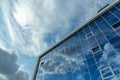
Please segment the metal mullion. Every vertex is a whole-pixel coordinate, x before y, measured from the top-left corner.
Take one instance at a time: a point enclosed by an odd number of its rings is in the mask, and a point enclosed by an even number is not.
[[[97,68],[100,74],[101,75],[101,74],[98,68],[98,63],[95,58],[95,55],[97,55],[97,54],[93,54],[93,56],[97,66]],[[95,36],[95,34],[93,34],[94,37],[100,49],[101,50],[97,52],[103,51],[102,50]],[[89,27],[91,31],[92,31],[90,27]],[[96,24],[96,26],[97,26],[97,25]],[[101,76],[101,77],[102,77],[103,76]]]
[[[115,15],[116,11],[117,12],[116,10],[114,14],[112,11],[108,11],[118,19],[120,20],[120,18]],[[117,7],[113,7],[115,8],[119,10]]]
[[[89,75],[90,80],[91,80],[91,76],[89,71],[88,66],[87,64],[84,65],[87,65],[87,68]],[[82,46],[81,41],[80,37],[79,36],[80,43]],[[85,60],[87,63],[87,60],[85,56],[84,54]],[[83,53],[83,48],[81,46],[82,49],[81,49]],[[83,33],[85,36],[84,32],[83,30]]]
[[[107,41],[109,42],[109,40],[107,39],[102,31],[98,26],[96,22],[95,22],[98,28],[101,32]],[[111,67],[111,66],[109,62],[110,61],[107,61],[106,57],[105,59],[110,67]],[[116,56],[117,55],[116,52],[112,46],[111,44],[111,48],[115,51]],[[112,68],[111,68],[113,76],[114,75],[115,76],[114,72],[113,72]],[[102,52],[103,52],[103,51],[102,50]]]
[[[93,66],[94,65],[97,63],[93,64],[90,66],[88,66],[88,65],[87,63],[87,67],[90,77],[90,80],[91,80],[91,75],[90,74],[89,67]],[[88,43],[88,38],[86,38],[86,40],[89,46],[90,46],[89,41]],[[93,33],[91,31],[90,29],[90,31],[92,34],[93,36]],[[83,31],[84,36],[85,34],[85,32]],[[87,62],[87,57],[86,60]],[[89,27],[88,25],[87,27]],[[92,37],[91,35],[90,37]],[[91,52],[92,52],[92,51],[91,50]],[[93,54],[92,53],[92,55],[93,55]],[[89,58],[90,58],[90,57],[89,56]]]
[[[105,17],[102,17],[109,26],[112,26],[103,18]],[[114,49],[112,45],[111,44],[111,48],[115,51],[116,56],[117,55],[115,50]],[[109,42],[109,41],[106,37],[105,35],[106,40]],[[114,31],[119,35],[114,29],[112,30]]]

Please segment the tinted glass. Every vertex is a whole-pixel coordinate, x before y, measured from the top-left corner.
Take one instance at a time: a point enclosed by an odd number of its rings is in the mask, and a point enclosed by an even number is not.
[[[37,73],[36,80],[119,80],[120,78],[120,34],[120,28],[113,27],[114,24],[120,20],[120,4],[119,4],[108,11],[91,23],[89,24],[81,30],[77,31],[75,34],[70,37],[65,41],[52,50],[46,55],[41,58],[39,67]]]

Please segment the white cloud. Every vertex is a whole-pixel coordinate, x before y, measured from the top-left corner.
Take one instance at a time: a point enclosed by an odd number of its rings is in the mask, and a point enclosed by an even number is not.
[[[114,51],[110,43],[106,43],[104,46],[104,49],[102,57],[101,56],[100,61],[101,61],[108,60],[106,62],[108,63],[106,64],[104,63],[105,64],[100,64],[98,67],[100,68],[107,65],[108,64],[112,65],[111,66],[114,73],[115,72],[120,73],[120,69],[119,71],[120,65],[120,60],[119,62],[120,58],[120,54],[119,56],[120,50],[120,49],[116,48],[115,49]],[[119,75],[114,75],[116,76],[111,79],[113,80],[118,80],[119,79]],[[104,75],[110,72],[109,70],[107,71],[106,72],[105,70]],[[116,50],[116,54],[115,52]]]
[[[0,32],[2,33],[0,36],[0,40],[3,42],[0,42],[5,44],[3,46],[9,49],[10,48],[14,48],[14,49],[18,47],[15,47],[19,45],[19,47],[25,44],[25,41],[23,36],[20,30],[19,26],[16,22],[13,17],[12,11],[14,11],[13,5],[13,1],[11,0],[12,1],[2,0],[1,3],[0,7],[1,6],[0,10],[1,8],[1,13],[0,14],[2,14],[1,20],[3,21],[1,25],[2,25],[1,28]]]
[[[20,1],[19,0],[18,4],[16,4],[14,5],[15,11],[13,15],[17,21],[20,25],[20,26],[24,26],[29,23],[30,23],[33,18],[33,11],[31,11],[30,6],[26,4],[22,3],[20,3],[24,0]],[[28,1],[27,0],[27,2],[28,2]],[[18,7],[18,5],[19,5],[19,6]]]
[[[82,1],[78,0],[38,0],[28,0],[30,1],[22,0],[10,0],[12,1],[6,0],[1,0],[1,8],[3,12],[3,16],[5,24],[5,26],[3,26],[6,30],[7,35],[8,37],[6,39],[8,43],[9,47],[5,45],[4,46],[9,48],[13,48],[15,50],[19,50],[19,48],[20,46],[22,50],[26,51],[26,54],[29,55],[38,55],[40,54],[57,41],[74,29],[79,25],[80,25],[85,22],[86,22],[87,19],[95,14],[100,7],[109,1],[109,2],[114,0],[102,0],[98,1],[92,0],[86,0]],[[6,42],[2,41],[2,42],[6,44]],[[48,41],[45,40],[48,39]]]
[[[50,53],[44,57],[43,57],[41,62],[43,62],[45,63],[41,66],[40,67],[41,73],[39,74],[44,76],[44,74],[65,74],[67,70],[71,69],[71,67],[73,72],[76,71],[80,70],[86,67],[86,62],[84,61],[84,57],[82,56],[83,57],[78,57],[82,55],[79,55],[84,53],[77,53],[73,52],[71,53],[69,52],[63,53],[63,51],[59,52],[56,52],[54,51]],[[102,62],[98,65],[99,70],[100,69],[106,66],[107,65],[106,61],[103,60],[107,59],[107,63],[108,61],[112,66],[113,71],[119,71],[120,60],[119,62],[120,57],[119,54],[117,56],[113,56],[114,52],[110,44],[111,43],[106,43],[104,46],[103,56],[102,54],[99,60],[100,61]],[[105,70],[104,75],[110,72],[111,71],[106,71]],[[80,75],[82,75],[83,78],[85,74],[87,73],[85,72],[84,72]],[[112,79],[118,79],[117,75],[115,78]],[[61,47],[63,48],[66,46]],[[118,52],[116,53],[119,53],[119,49]],[[115,50],[117,50],[116,48]],[[84,73],[84,75],[82,74]],[[109,59],[111,60],[108,60]]]
[[[98,0],[100,1],[92,0],[82,0],[84,1],[76,0],[28,0],[30,1],[24,0],[1,0],[0,7],[2,8],[0,8],[3,13],[3,21],[4,26],[0,26],[0,47],[5,48],[7,48],[15,50],[19,52],[20,51],[28,55],[38,55],[45,50],[52,44],[59,40],[60,39],[65,35],[74,29],[74,28],[83,23],[90,17],[94,15],[97,10],[108,1],[111,1],[109,0]],[[24,70],[20,70],[19,72],[18,68],[21,66],[16,63],[13,63],[14,69],[10,66],[10,71],[12,71],[16,74],[15,76],[10,74],[10,76],[8,75],[7,77],[13,76],[9,79],[15,80],[12,78],[16,78],[19,74],[23,74],[21,78],[27,75],[27,74]],[[64,60],[67,61],[75,62],[75,60],[72,56],[72,59],[68,57],[68,58],[65,56],[60,56],[66,59]],[[4,69],[0,68],[2,69],[1,72],[5,74],[9,73],[9,70],[5,72]],[[16,55],[11,54],[11,56],[15,59],[16,59]],[[4,65],[2,66],[10,65],[12,64],[7,64],[3,63]],[[65,65],[64,64],[60,64],[60,67],[64,66]],[[45,41],[46,37],[50,42]],[[85,65],[84,61],[83,64],[80,66],[84,66]],[[70,65],[65,64],[66,66],[67,67]],[[75,63],[75,65],[78,65],[78,63]],[[9,58],[12,60],[9,56],[8,58]],[[54,62],[51,64],[55,64]],[[56,71],[56,67],[55,70],[53,71]],[[7,57],[6,55],[5,59]],[[49,67],[51,65],[50,63]],[[61,70],[62,71],[65,69]],[[1,15],[1,11],[0,13]],[[4,35],[3,33],[4,31]]]
[[[0,80],[8,80],[4,75],[0,74]]]
[[[42,58],[41,64],[43,62],[44,62],[40,68],[41,69],[41,73],[42,75],[47,74],[59,74],[57,73],[62,74],[64,74],[69,70],[72,68],[73,72],[80,70],[81,68],[82,66],[82,68],[86,66],[86,64],[82,58],[81,56],[81,59],[79,54],[81,53],[74,53],[76,52],[70,53],[68,52],[63,54],[62,52],[64,51],[61,52],[52,52],[52,55],[51,53],[48,55]],[[68,54],[70,55],[65,55]]]

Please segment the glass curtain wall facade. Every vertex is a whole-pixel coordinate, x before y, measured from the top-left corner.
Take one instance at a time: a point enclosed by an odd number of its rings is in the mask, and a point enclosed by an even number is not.
[[[113,5],[110,9],[106,11],[95,19],[93,20],[83,27],[76,31],[56,46],[53,48],[52,48],[42,55],[39,60],[35,75],[34,80],[120,80],[120,1],[119,1]]]

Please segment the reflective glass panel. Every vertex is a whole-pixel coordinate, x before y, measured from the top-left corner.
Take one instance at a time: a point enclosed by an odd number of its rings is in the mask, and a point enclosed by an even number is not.
[[[39,67],[37,71],[36,78],[35,80],[119,80],[120,78],[120,30],[119,26],[120,14],[120,4],[116,6],[106,12],[90,23],[85,26],[81,29],[81,28],[75,32],[62,42],[54,48],[46,53],[47,54],[40,58]]]

